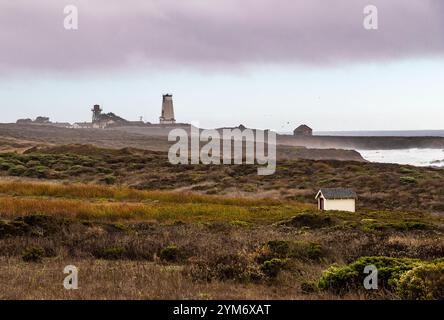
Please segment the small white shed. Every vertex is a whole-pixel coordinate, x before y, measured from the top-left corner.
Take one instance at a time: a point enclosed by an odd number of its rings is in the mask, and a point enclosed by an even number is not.
[[[356,205],[357,195],[354,190],[343,188],[321,188],[317,194],[315,199],[317,199],[318,203],[318,209],[322,211],[327,211],[334,210],[341,211],[356,212]]]

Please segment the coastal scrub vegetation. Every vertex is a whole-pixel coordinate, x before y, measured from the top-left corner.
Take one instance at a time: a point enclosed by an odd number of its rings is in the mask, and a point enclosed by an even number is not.
[[[444,219],[442,213],[444,209],[444,169],[378,164],[350,161],[281,159],[275,175],[259,177],[255,166],[207,166],[201,165],[173,166],[168,163],[165,153],[128,148],[122,149],[107,149],[84,145],[30,148],[22,153],[10,152],[0,153],[0,279],[3,289],[0,293],[1,299],[67,299],[315,299],[443,299]],[[314,196],[318,188],[344,186],[355,189],[359,195],[357,212],[317,212]],[[81,271],[81,290],[69,292],[60,288],[61,270],[68,264],[75,264]],[[380,270],[380,290],[370,291],[362,289],[363,266],[368,263],[377,265]]]
[[[375,298],[380,299],[441,299],[442,263],[439,259],[444,256],[444,222],[442,216],[431,213],[369,209],[355,213],[337,212],[317,212],[314,205],[283,199],[234,198],[185,192],[139,190],[126,187],[88,184],[66,184],[51,182],[0,180],[0,259],[2,291],[0,298],[131,298],[135,299],[180,298],[258,299],[262,298],[289,299]],[[80,268],[82,273],[82,290],[68,293],[55,285],[64,267],[68,262]],[[381,291],[368,292],[359,287],[362,275],[360,269],[366,262],[381,266]],[[26,276],[37,271],[41,277],[38,282]],[[93,280],[86,272],[102,274]],[[121,284],[113,287],[109,282]]]
[[[169,163],[165,152],[150,151],[131,148],[117,149],[100,148],[89,145],[64,145],[53,147],[32,148],[22,153],[10,152],[0,153],[0,175],[31,180],[43,180],[70,183],[87,183],[122,186],[143,190],[189,191],[202,194],[226,196],[270,198],[280,200],[313,203],[316,192],[320,187],[345,187],[352,188],[359,194],[359,208],[444,212],[444,189],[441,184],[444,179],[444,168],[423,168],[400,165],[350,161],[325,160],[279,159],[276,173],[270,176],[258,176],[256,167],[249,165],[184,165],[174,166]]]

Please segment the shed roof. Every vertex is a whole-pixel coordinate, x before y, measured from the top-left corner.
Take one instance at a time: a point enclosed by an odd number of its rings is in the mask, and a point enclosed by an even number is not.
[[[316,200],[321,194],[327,199],[356,199],[357,195],[355,191],[351,189],[345,188],[321,188],[316,196]]]
[[[308,126],[304,124],[299,126],[295,129],[295,131],[298,130],[311,130],[313,129]]]

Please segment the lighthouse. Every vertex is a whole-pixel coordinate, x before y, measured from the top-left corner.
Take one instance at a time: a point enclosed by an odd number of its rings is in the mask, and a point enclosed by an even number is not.
[[[174,124],[176,121],[174,115],[173,99],[171,94],[164,94],[163,97],[161,115],[159,119],[160,120],[160,124]]]

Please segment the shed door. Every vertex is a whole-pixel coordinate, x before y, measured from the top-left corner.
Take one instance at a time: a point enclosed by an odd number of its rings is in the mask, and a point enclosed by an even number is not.
[[[318,209],[323,210],[324,210],[324,200],[321,196],[320,198],[320,202],[318,203],[320,203],[319,207],[321,207]]]

